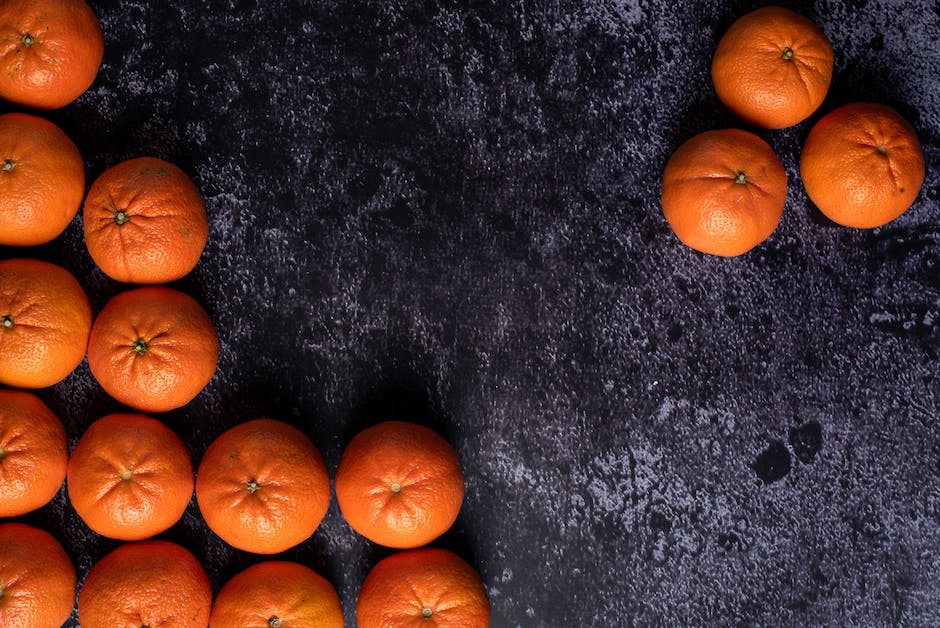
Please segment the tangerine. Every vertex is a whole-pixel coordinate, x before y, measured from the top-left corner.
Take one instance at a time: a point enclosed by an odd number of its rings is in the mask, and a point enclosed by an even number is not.
[[[59,127],[40,117],[19,113],[0,115],[0,245],[31,246],[47,243],[62,233],[78,212],[85,190],[85,171],[83,161],[78,149]]]
[[[431,626],[439,628],[487,628],[490,624],[490,605],[480,576],[471,566],[458,556],[447,550],[426,548],[395,553],[376,564],[367,576],[359,592],[356,613],[359,628],[387,628]]]
[[[720,39],[712,63],[712,78],[718,98],[736,115],[747,123],[771,129],[786,128],[808,118],[823,102],[831,82],[834,62],[831,44],[823,31],[809,19],[782,7],[771,6],[758,9],[739,18]]]
[[[65,479],[68,457],[68,443],[65,429],[58,417],[36,396],[22,391],[10,390],[0,390],[0,517],[16,517],[40,508],[53,499]]]
[[[102,33],[95,13],[84,0],[4,0],[0,7],[0,97],[16,104],[39,109],[56,109],[71,103],[87,90],[94,81],[101,63],[104,50]]]
[[[661,197],[664,216],[680,241],[692,248],[705,253],[722,256],[734,256],[743,254],[767,239],[776,228],[782,216],[787,192],[787,178],[785,170],[769,145],[756,135],[736,128],[705,132],[693,137],[680,146],[669,160],[664,171]]]
[[[91,324],[91,308],[87,295],[72,274],[60,266],[34,259],[7,259],[0,262],[0,383],[19,388],[42,388],[58,383],[71,373],[84,359]]]
[[[873,228],[885,225],[903,214],[915,201],[923,184],[925,175],[924,157],[915,129],[891,107],[873,103],[853,103],[836,109],[820,119],[810,132],[804,145],[800,160],[800,173],[808,196],[824,215],[840,225],[858,228]]]
[[[197,503],[209,528],[230,545],[239,549],[260,554],[271,554],[284,551],[304,541],[312,535],[327,512],[331,494],[329,477],[323,458],[308,437],[298,429],[286,423],[268,418],[259,418],[233,427],[211,443],[201,461],[197,472],[196,489]]]
[[[188,506],[194,490],[194,475],[189,449],[169,427],[158,420],[138,414],[112,414],[99,419],[88,427],[75,447],[68,462],[68,492],[71,503],[82,520],[94,531],[104,536],[122,540],[143,540],[165,531],[178,521]]]
[[[211,319],[195,299],[179,291],[160,286],[133,289],[119,294],[108,302],[94,321],[88,341],[88,359],[90,370],[105,391],[117,400],[135,409],[146,412],[165,412],[185,405],[203,390],[214,374],[217,366],[219,346],[216,331]]]
[[[94,181],[85,200],[83,216],[86,243],[91,257],[106,275],[118,281],[139,284],[163,284],[182,278],[195,267],[207,243],[208,227],[206,211],[199,191],[187,175],[174,164],[152,157],[143,157],[123,162],[108,169]]]

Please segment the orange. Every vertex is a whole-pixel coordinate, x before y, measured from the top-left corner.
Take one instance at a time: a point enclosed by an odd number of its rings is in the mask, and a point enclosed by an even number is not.
[[[188,176],[175,165],[156,158],[144,157],[123,162],[107,170],[92,184],[85,202],[83,215],[86,244],[92,258],[105,274],[118,281],[141,284],[157,284],[171,282],[184,276],[194,268],[206,245],[208,233],[207,215],[200,193]]]
[[[682,144],[668,161],[663,176],[661,200],[665,217],[678,238],[686,245],[701,252],[722,256],[734,256],[743,254],[767,239],[776,228],[782,216],[787,190],[787,178],[784,168],[769,145],[756,135],[737,129],[727,129],[701,133]]]
[[[97,317],[92,327],[88,345],[88,359],[91,372],[107,393],[119,401],[138,410],[148,412],[165,412],[185,405],[203,390],[215,372],[218,359],[218,339],[212,320],[195,299],[181,292],[165,287],[146,287],[123,292],[109,301]]]
[[[474,569],[457,555],[442,549],[418,549],[396,553],[379,562],[368,574],[359,593],[356,611],[358,628],[423,628],[429,626],[440,628],[488,628],[490,619],[489,602],[480,577]]]
[[[333,587],[326,579],[304,566],[293,562],[269,561],[254,565],[237,574],[226,583],[219,592],[210,617],[210,628],[284,628],[308,626],[322,628],[344,628],[343,612],[338,595]]]
[[[57,540],[46,531],[19,523],[0,523],[0,626],[40,628],[58,628],[66,622],[72,612],[76,590],[76,572],[71,560]]]
[[[45,505],[56,495],[65,477],[68,458],[68,446],[66,432],[61,422],[39,398],[29,393],[11,390],[0,390],[0,517],[15,517],[28,513]]]
[[[914,203],[924,181],[925,170],[923,153],[915,131],[908,122],[889,106],[870,103],[853,103],[830,112],[813,127],[804,145],[800,161],[800,172],[808,196],[824,215],[838,224],[859,228],[873,228],[887,224],[901,215]]]
[[[68,463],[68,492],[71,503],[80,517],[93,531],[108,537],[123,540],[143,540],[165,531],[179,520],[189,503],[194,489],[193,469],[189,450],[180,438],[162,422],[146,416],[134,414],[112,414],[95,421],[84,433],[73,451]]]
[[[738,117],[750,124],[773,129],[788,127],[808,118],[823,102],[831,82],[833,67],[833,53],[831,45],[824,32],[810,20],[785,8],[770,6],[749,13],[736,20],[720,40],[712,62],[712,78],[718,98]]]
[[[41,388],[56,384],[70,374],[81,362],[84,357],[91,324],[91,308],[87,295],[72,275],[64,268],[42,261],[30,259],[9,259],[0,261],[0,383],[19,388]]]
[[[97,18],[85,0],[3,0],[0,4],[0,97],[14,103],[38,109],[55,109],[69,104],[86,91],[94,81],[103,57],[103,38]]]
[[[79,594],[78,615],[82,628],[194,628],[207,626],[211,607],[211,589],[209,580],[202,566],[191,553],[179,545],[164,541],[143,541],[120,546],[95,564],[86,577]]]
[[[18,113],[0,115],[0,245],[31,246],[45,243],[60,235],[77,213],[85,191],[85,172],[82,158],[75,144],[54,124],[40,117]]]
[[[222,434],[210,445],[201,461],[197,474],[196,487],[197,502],[208,527],[227,543],[239,549],[260,554],[278,553],[301,543],[312,535],[327,512],[330,499],[330,480],[325,464],[318,450],[304,433],[289,424],[266,418],[259,418],[236,426]]]
[[[456,452],[445,439],[431,429],[414,423],[389,421],[367,428],[355,436],[344,451],[335,479],[337,498],[343,515],[353,529],[375,543],[396,548],[411,548],[427,544],[447,531],[456,520],[464,495],[463,477]]]

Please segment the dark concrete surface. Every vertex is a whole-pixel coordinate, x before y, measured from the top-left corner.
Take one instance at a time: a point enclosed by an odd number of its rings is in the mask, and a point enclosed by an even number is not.
[[[787,4],[820,24],[835,48],[835,77],[828,99],[809,121],[779,132],[761,131],[784,163],[791,183],[783,220],[768,242],[736,260],[704,256],[679,245],[660,214],[660,174],[673,149],[699,131],[740,125],[716,100],[709,77],[710,57],[722,32],[755,3],[634,1],[470,1],[171,2],[95,0],[106,42],[105,64],[88,94],[51,115],[83,150],[90,180],[120,160],[150,154],[174,161],[192,176],[205,197],[211,224],[209,245],[196,271],[176,285],[202,301],[218,326],[222,349],[218,375],[194,403],[161,417],[190,444],[197,464],[211,439],[238,422],[265,415],[293,422],[311,435],[334,473],[344,444],[363,426],[389,417],[420,421],[438,429],[455,444],[466,474],[467,498],[455,527],[435,545],[454,549],[479,570],[491,600],[494,626],[940,626],[940,96],[940,8],[935,1],[841,0]],[[840,104],[858,100],[888,103],[914,124],[924,147],[928,177],[913,208],[885,228],[862,232],[832,225],[808,202],[798,176],[798,151],[814,121]],[[370,567],[390,551],[373,546],[346,527],[335,501],[313,538],[283,556],[309,564],[336,585],[352,627],[357,590]],[[261,559],[229,548],[205,528],[194,502],[181,522],[162,537],[182,543],[204,563],[216,591],[232,574]],[[91,421],[120,407],[94,383],[85,363],[69,379],[41,395],[64,418],[73,444]],[[1,256],[32,255],[63,264],[75,273],[98,309],[123,287],[100,274],[86,252],[77,218],[60,239],[33,250],[0,249]],[[67,505],[64,489],[52,504],[22,520],[48,528],[62,541],[82,576],[117,543],[92,534]]]

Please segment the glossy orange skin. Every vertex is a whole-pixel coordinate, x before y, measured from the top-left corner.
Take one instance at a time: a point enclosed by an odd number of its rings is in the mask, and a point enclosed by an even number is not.
[[[144,541],[121,545],[94,565],[86,577],[79,594],[78,611],[81,628],[140,628],[144,626],[167,628],[204,628],[208,625],[212,594],[209,580],[202,566],[188,550],[176,544],[164,541]]]
[[[18,113],[0,115],[0,245],[33,246],[50,241],[62,233],[77,213],[84,195],[85,173],[83,160],[75,144],[54,124],[40,117]]]
[[[40,109],[55,109],[71,103],[87,90],[95,79],[103,57],[103,38],[97,18],[85,0],[0,0],[0,98],[25,106]]]
[[[210,318],[195,299],[179,291],[164,287],[146,287],[123,292],[108,302],[96,319],[92,327],[88,345],[88,359],[91,372],[105,390],[118,401],[143,412],[164,412],[183,406],[199,394],[212,378],[217,366],[219,345],[215,328]]]
[[[705,253],[721,256],[741,255],[766,240],[776,228],[782,216],[787,192],[787,174],[770,146],[756,135],[736,129],[703,132],[682,144],[671,157],[664,171],[661,197],[664,215],[678,238],[689,247]]]
[[[289,424],[266,418],[259,418],[236,426],[222,434],[210,445],[201,461],[197,474],[196,495],[200,510],[209,528],[227,543],[239,549],[260,554],[272,554],[284,551],[304,541],[314,533],[327,512],[330,496],[329,476],[321,454],[305,434]]]
[[[344,451],[335,480],[337,499],[344,517],[353,529],[374,542],[388,547],[409,548],[425,545],[446,532],[456,520],[464,495],[463,475],[456,452],[444,438],[426,426],[400,421],[388,421],[367,428],[354,437]]]
[[[19,523],[0,523],[0,627],[60,628],[68,619],[73,609],[76,590],[76,572],[71,560],[57,540],[44,530]]]
[[[358,628],[488,628],[490,624],[490,606],[481,578],[471,566],[455,554],[443,549],[415,549],[396,553],[379,562],[368,574],[359,592],[356,611]]]
[[[304,566],[294,562],[278,561],[268,561],[254,565],[235,575],[219,591],[210,618],[210,628],[269,628],[278,621],[283,628],[310,626],[320,628],[344,628],[343,612],[339,598],[334,588],[326,579]]]
[[[83,433],[68,462],[68,490],[70,502],[85,523],[100,535],[122,540],[143,540],[167,530],[179,520],[191,500],[194,488],[194,473],[189,449],[177,435],[159,420],[137,414],[111,414],[96,421]]]
[[[208,234],[208,225],[206,211],[198,189],[184,172],[171,163],[153,157],[143,157],[123,162],[107,170],[92,184],[85,202],[83,215],[86,244],[93,259],[105,274],[118,281],[140,284],[157,284],[171,282],[188,274],[196,265],[206,245]]]
[[[720,39],[712,63],[712,78],[719,99],[736,115],[747,123],[767,128],[778,129],[796,124],[809,117],[823,102],[831,82],[833,67],[833,53],[831,45],[824,32],[810,20],[782,7],[771,6],[758,9],[739,18]]]
[[[23,515],[46,505],[57,493],[65,478],[68,455],[68,444],[65,428],[56,415],[36,396],[22,391],[10,390],[0,390],[0,517],[15,517]]]
[[[915,202],[924,181],[925,171],[923,152],[915,131],[909,123],[890,107],[872,103],[853,103],[830,112],[813,127],[804,145],[800,161],[801,177],[808,195],[823,214],[838,224],[858,228],[873,228],[885,225],[903,214]]]
[[[21,388],[42,388],[58,383],[71,373],[80,363],[84,357],[91,324],[91,308],[87,295],[74,277],[64,268],[43,261],[31,259],[9,259],[0,261],[0,384]]]

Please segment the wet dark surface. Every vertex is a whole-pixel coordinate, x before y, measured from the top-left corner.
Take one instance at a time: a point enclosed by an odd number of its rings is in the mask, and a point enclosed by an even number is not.
[[[679,245],[662,217],[658,199],[661,170],[674,148],[699,131],[739,125],[714,97],[708,67],[717,39],[736,17],[759,5],[742,2],[339,2],[281,3],[235,0],[209,3],[92,2],[105,31],[106,61],[92,89],[77,102],[50,115],[81,147],[91,180],[117,161],[148,154],[171,160],[190,174],[205,196],[210,222],[210,244],[194,273],[174,285],[201,300],[218,327],[222,350],[217,377],[193,403],[161,417],[190,445],[197,464],[210,441],[231,425],[263,415],[290,421],[311,436],[334,473],[343,447],[360,428],[386,418],[410,419],[434,426],[456,446],[466,475],[467,496],[455,528],[435,544],[456,550],[480,572],[492,602],[494,626],[754,625],[940,625],[940,178],[939,10],[932,1],[833,1],[790,4],[822,26],[835,47],[835,77],[826,103],[808,122],[778,132],[759,131],[785,164],[790,184],[783,221],[768,242],[738,259],[709,258]],[[799,180],[798,151],[814,120],[855,99],[891,104],[916,127],[925,151],[928,178],[908,213],[882,229],[861,231],[834,226],[808,202]],[[390,551],[371,545],[345,526],[335,501],[315,536],[282,556],[311,566],[336,585],[352,626],[357,591],[369,568]],[[91,421],[120,407],[95,384],[84,362],[69,379],[40,394],[64,420],[73,444]],[[215,589],[259,557],[232,550],[206,529],[194,504],[165,538],[182,543],[204,563]],[[52,505],[21,519],[50,530],[62,541],[82,576],[117,543],[92,534],[67,505],[64,488]],[[67,266],[89,292],[95,312],[122,289],[93,266],[76,219],[63,236],[43,247],[0,254],[37,256]]]

